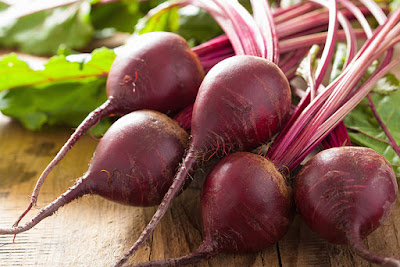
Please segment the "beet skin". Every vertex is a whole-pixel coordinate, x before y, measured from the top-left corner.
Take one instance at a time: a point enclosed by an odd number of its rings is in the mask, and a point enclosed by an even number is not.
[[[308,226],[320,236],[330,242],[349,245],[357,254],[375,264],[387,264],[387,266],[400,266],[400,261],[394,259],[380,257],[372,254],[366,249],[361,240],[378,228],[389,215],[396,199],[398,188],[395,174],[390,164],[383,156],[371,149],[363,147],[351,147],[348,146],[328,149],[319,153],[304,165],[296,179],[295,186],[295,201],[299,212]]]
[[[228,155],[216,164],[209,174],[204,184],[201,196],[201,203],[204,241],[197,250],[183,257],[140,263],[136,267],[151,267],[181,266],[195,263],[214,256],[220,253],[248,253],[260,251],[278,242],[287,232],[294,216],[294,210],[293,193],[282,174],[278,172],[273,163],[261,156],[247,152],[241,152]]]
[[[221,160],[213,169],[208,176],[203,187],[201,201],[204,235],[205,240],[219,252],[236,253],[256,252],[275,244],[286,234],[292,220],[294,212],[292,197],[292,190],[286,185],[285,178],[278,172],[273,164],[267,159],[258,155],[246,152],[232,154]]]

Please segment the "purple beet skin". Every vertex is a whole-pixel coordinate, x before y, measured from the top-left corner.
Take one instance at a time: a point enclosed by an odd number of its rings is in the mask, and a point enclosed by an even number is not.
[[[201,196],[201,203],[204,241],[196,251],[186,256],[178,258],[153,261],[138,264],[136,267],[153,266],[181,266],[194,263],[214,256],[220,253],[246,253],[260,251],[276,243],[286,234],[292,221],[294,213],[293,193],[282,175],[269,160],[258,155],[246,152],[240,152],[229,155],[220,161],[210,172],[204,184]]]
[[[389,215],[395,202],[398,190],[396,178],[390,164],[383,156],[371,149],[362,147],[339,147],[325,150],[319,153],[304,165],[296,179],[295,186],[295,201],[299,212],[308,226],[320,236],[330,242],[340,244],[347,244],[359,255],[372,263],[390,266],[400,266],[399,260],[377,256],[367,250],[361,240],[378,228]]]
[[[246,152],[242,152],[229,155],[220,161],[210,173],[203,187],[201,198],[201,203],[205,243],[207,243],[219,252],[230,253],[243,253],[259,251],[276,243],[286,234],[292,220],[294,212],[294,207],[292,199],[292,190],[287,185],[284,177],[278,172],[273,164],[267,159],[258,155]]]

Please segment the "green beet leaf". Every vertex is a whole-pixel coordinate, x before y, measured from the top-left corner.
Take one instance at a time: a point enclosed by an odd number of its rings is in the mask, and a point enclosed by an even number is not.
[[[400,88],[400,82],[393,73],[389,72],[388,72],[380,79],[378,81],[374,86],[372,90],[374,92],[385,95],[388,95],[396,91]]]
[[[70,82],[53,84],[40,89],[36,87],[28,87],[12,90],[7,90],[0,93],[0,109],[2,113],[17,119],[27,128],[31,130],[39,130],[43,125],[58,126],[65,126],[76,127],[87,115],[91,111],[103,103],[106,99],[104,91],[106,78],[102,78],[85,82]]]
[[[63,56],[53,56],[44,66],[40,65],[31,65],[21,60],[14,54],[7,55],[0,59],[0,91],[30,86],[45,86],[49,84],[71,81],[81,81],[87,79],[92,79],[100,77],[106,77],[113,61],[115,57],[114,51],[104,48],[94,50],[91,54],[81,55],[71,55],[67,57]]]
[[[7,9],[9,6],[9,5],[1,1],[0,2],[0,11]]]
[[[215,22],[213,18],[204,10],[193,6],[188,6],[179,10],[179,28],[175,31],[182,36],[192,44],[190,45],[198,45],[215,37],[219,35],[223,34],[223,32],[219,25]]]
[[[17,48],[23,52],[42,55],[54,55],[58,49],[59,45],[63,44],[74,49],[83,47],[91,40],[94,31],[90,21],[90,4],[86,1],[78,1],[68,5],[44,10],[27,14],[23,10],[29,10],[30,6],[20,7],[11,6],[0,11],[0,17],[4,17],[0,22],[0,45],[12,48]],[[12,11],[18,10],[21,10],[21,14],[14,16]]]
[[[176,31],[179,27],[179,23],[178,21],[179,17],[178,12],[178,7],[174,7],[169,9],[164,9],[158,12],[150,17],[145,16],[139,20],[135,27],[135,34],[141,34],[149,32],[160,31],[168,31],[172,32]]]
[[[352,141],[357,144],[371,148],[383,155],[393,166],[397,176],[400,176],[400,158],[394,151],[388,143],[387,144],[388,139],[383,131],[380,127],[372,112],[368,106],[367,100],[363,100],[344,120],[345,124],[349,129],[349,134]],[[398,145],[400,145],[400,107],[398,103],[400,103],[400,91],[398,90],[394,93],[389,95],[373,94],[372,96],[373,102],[380,116]]]
[[[105,85],[108,72],[115,57],[115,51],[103,48],[94,51],[90,54],[82,54],[66,56],[54,56],[43,66],[33,66],[17,58],[15,54],[8,55],[0,60],[0,111],[4,114],[20,121],[27,129],[37,130],[46,125],[76,127],[87,115],[91,111],[100,105],[106,100]],[[111,121],[106,118],[97,128],[101,133]]]
[[[108,4],[93,5],[91,13],[91,20],[93,25],[96,30],[108,29],[112,29],[115,31],[132,33],[138,20],[144,16],[150,9],[155,7],[164,1],[158,0],[147,1],[127,0],[121,0],[121,1],[106,3]]]
[[[166,10],[162,10],[150,17],[145,17],[139,20],[135,28],[135,34],[140,34],[155,31],[168,31],[175,32],[187,40],[193,46],[200,44],[213,38],[223,33],[222,29],[206,11],[194,6],[186,6],[181,8],[175,7]]]
[[[389,6],[392,11],[397,10],[399,7],[400,9],[400,0],[393,0],[389,1]]]

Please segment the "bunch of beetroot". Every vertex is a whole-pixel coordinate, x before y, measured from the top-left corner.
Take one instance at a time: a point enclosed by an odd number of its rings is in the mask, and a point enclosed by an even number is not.
[[[225,34],[193,49],[177,34],[159,32],[141,35],[128,44],[114,62],[107,81],[108,99],[104,105],[93,111],[75,132],[41,175],[34,190],[30,204],[12,228],[0,229],[0,234],[17,234],[28,230],[66,204],[84,195],[95,194],[123,204],[139,206],[159,205],[155,214],[136,242],[115,266],[122,266],[152,232],[176,196],[182,191],[199,164],[212,158],[222,158],[210,172],[204,184],[201,196],[201,203],[204,241],[196,251],[184,257],[138,264],[142,266],[162,266],[191,264],[219,253],[245,253],[259,251],[278,242],[287,232],[297,209],[311,229],[330,242],[349,245],[358,255],[373,263],[390,266],[400,266],[400,260],[374,255],[363,246],[362,240],[377,228],[390,213],[396,199],[398,187],[395,175],[388,161],[371,149],[350,146],[338,147],[342,144],[349,144],[347,132],[341,121],[369,92],[373,86],[400,58],[392,59],[394,46],[400,39],[400,11],[395,11],[387,18],[385,12],[372,1],[364,0],[356,4],[346,0],[314,0],[285,8],[272,9],[265,0],[251,0],[253,14],[249,13],[239,2],[231,0],[184,0],[174,2],[167,2],[149,13],[176,6],[195,5],[208,11],[224,30]],[[109,129],[100,141],[87,171],[73,186],[24,225],[18,226],[20,221],[36,203],[40,188],[48,174],[80,137],[101,118],[113,114],[122,116]],[[326,86],[322,82],[332,57],[337,39],[347,43],[347,59],[340,75]],[[291,87],[290,83],[301,60],[308,71],[304,77],[308,88],[304,91]],[[320,144],[324,144],[323,148],[337,147],[323,150],[305,164],[296,178],[293,189],[286,178]],[[380,64],[364,83],[360,81],[370,65],[379,59]],[[371,29],[365,17],[369,13],[381,24],[375,31]],[[267,143],[270,147],[264,156],[249,152]],[[317,55],[309,52],[312,44],[324,43],[323,51]],[[356,36],[368,39],[357,53]],[[349,20],[355,20],[362,26],[361,30],[354,30]],[[319,56],[317,67],[313,68],[313,56]],[[300,99],[297,105],[291,104],[294,95]],[[167,115],[175,115],[179,124]]]

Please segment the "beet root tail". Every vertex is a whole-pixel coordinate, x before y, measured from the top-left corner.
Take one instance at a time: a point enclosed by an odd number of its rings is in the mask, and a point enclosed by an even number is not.
[[[99,122],[101,118],[108,116],[114,112],[114,103],[112,99],[108,99],[104,104],[92,111],[78,127],[63,146],[57,154],[41,174],[37,181],[31,197],[30,203],[26,209],[19,217],[13,225],[13,227],[17,227],[19,223],[22,219],[36,204],[39,192],[42,185],[49,174],[53,169],[62,159],[73,146],[79,139],[83,135],[93,126]]]
[[[26,231],[30,229],[47,217],[51,216],[55,212],[61,207],[86,194],[89,193],[85,184],[83,177],[76,182],[74,186],[71,187],[64,193],[51,203],[42,209],[37,215],[24,225],[10,228],[0,228],[0,235],[15,235]]]
[[[382,265],[386,267],[400,267],[400,260],[391,258],[384,258],[384,263]]]
[[[198,159],[195,155],[195,151],[190,149],[184,159],[183,163],[179,169],[176,175],[172,184],[163,199],[157,210],[150,221],[137,240],[129,250],[120,260],[114,267],[119,267],[123,265],[127,261],[131,255],[133,255],[143,242],[147,239],[154,229],[166,212],[171,204],[173,200],[179,193],[182,189],[184,185],[185,181],[187,177],[191,172]]]
[[[134,265],[136,267],[155,267],[176,266],[182,266],[192,264],[194,264],[203,260],[208,259],[216,255],[217,251],[206,241],[202,243],[202,244],[196,251],[185,256],[177,258],[168,259],[145,262]]]
[[[388,257],[384,257],[377,255],[374,254],[367,249],[361,239],[358,228],[356,227],[357,230],[355,231],[350,232],[347,236],[348,244],[353,251],[359,256],[363,258],[369,262],[372,263],[387,267],[400,267],[400,260]]]

